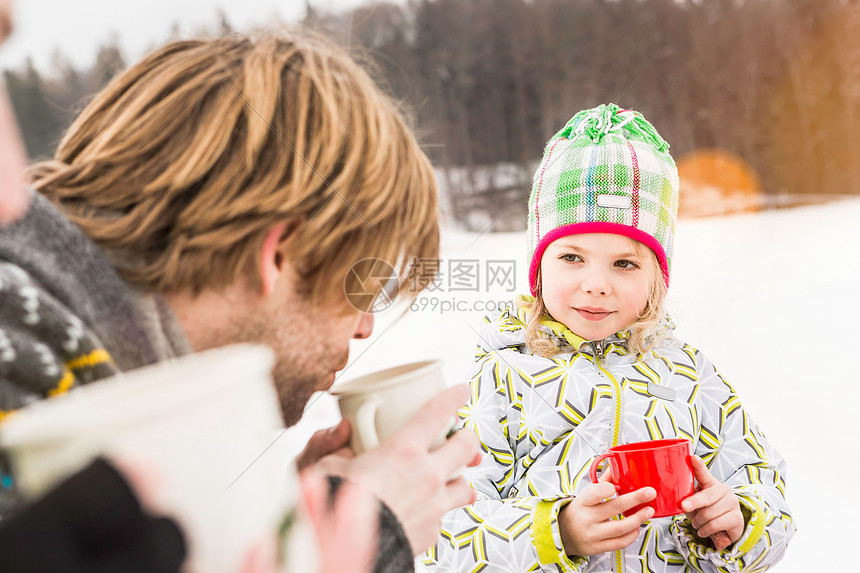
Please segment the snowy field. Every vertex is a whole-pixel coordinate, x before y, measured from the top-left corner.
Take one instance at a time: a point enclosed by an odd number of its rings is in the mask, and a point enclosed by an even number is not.
[[[858,361],[860,306],[860,200],[854,199],[818,206],[679,222],[669,306],[679,337],[704,351],[735,388],[747,409],[788,463],[788,500],[799,528],[783,562],[772,570],[778,573],[841,570],[852,561],[853,538],[851,523],[860,512],[860,501],[852,488],[860,473],[860,437],[853,422],[860,417],[860,375],[848,365]],[[342,373],[343,379],[402,362],[430,358],[444,358],[447,383],[461,383],[470,365],[477,338],[475,332],[485,311],[477,310],[511,298],[510,283],[487,288],[486,261],[516,261],[516,292],[527,292],[524,233],[483,234],[443,231],[440,290],[422,295],[415,304],[418,310],[401,317],[402,307],[378,313],[374,334],[369,340],[353,342],[351,362]],[[331,398],[325,394],[312,401],[302,422],[280,439],[267,455],[289,455],[313,430],[335,424],[340,417]],[[456,267],[478,263],[479,292],[452,290],[465,284],[446,275],[451,261]]]

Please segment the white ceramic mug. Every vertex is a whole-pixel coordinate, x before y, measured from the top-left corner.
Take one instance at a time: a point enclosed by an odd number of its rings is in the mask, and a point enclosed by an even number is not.
[[[342,416],[350,421],[352,430],[350,447],[358,454],[374,448],[401,428],[423,405],[446,388],[442,372],[442,363],[438,359],[406,364],[371,373],[336,385],[331,392],[337,399]],[[442,431],[431,447],[436,447],[444,442],[456,420],[452,419],[451,426]]]
[[[233,572],[241,570],[252,556],[270,556],[275,570],[279,525],[295,506],[299,487],[295,474],[286,474],[275,456],[258,456],[271,441],[272,430],[282,425],[272,378],[273,351],[263,346],[235,345],[186,356],[77,388],[66,394],[37,403],[14,414],[0,428],[0,445],[9,451],[17,484],[25,495],[35,497],[102,454],[125,468],[140,468],[148,481],[144,498],[151,509],[175,519],[187,538],[189,554],[184,572]]]

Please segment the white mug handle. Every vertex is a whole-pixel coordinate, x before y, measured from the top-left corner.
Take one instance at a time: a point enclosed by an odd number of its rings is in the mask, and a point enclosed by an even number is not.
[[[360,442],[363,452],[379,446],[379,439],[376,427],[376,415],[382,400],[377,394],[373,394],[359,406],[355,416],[357,429],[355,427],[357,441]]]

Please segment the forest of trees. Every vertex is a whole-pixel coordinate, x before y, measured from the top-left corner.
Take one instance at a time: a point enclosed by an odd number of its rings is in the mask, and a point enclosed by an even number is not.
[[[860,132],[860,7],[852,0],[410,0],[405,3],[374,3],[343,14],[316,13],[310,0],[306,23],[325,31],[372,61],[372,75],[412,112],[421,141],[440,172],[461,173],[451,191],[467,210],[476,191],[462,176],[504,163],[523,175],[510,190],[523,189],[547,139],[577,110],[610,101],[642,111],[670,143],[676,159],[693,150],[716,148],[743,158],[756,172],[765,191],[774,194],[860,194],[860,163],[855,156]],[[5,80],[32,157],[48,156],[81,103],[124,65],[118,49],[104,47],[90,70],[82,71],[60,61],[48,75],[33,68],[5,72]],[[494,191],[485,181],[483,192]]]

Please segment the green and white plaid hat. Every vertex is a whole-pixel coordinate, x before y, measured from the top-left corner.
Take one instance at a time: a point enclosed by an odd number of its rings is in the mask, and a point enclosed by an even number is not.
[[[536,287],[536,277],[543,254],[548,245],[564,236],[587,233],[608,233],[624,235],[645,244],[655,252],[668,286],[670,274],[679,185],[677,168],[668,151],[669,147],[656,130],[639,112],[622,109],[613,103],[578,112],[546,145],[543,158],[535,174],[529,202],[528,229],[528,246],[530,255],[529,282],[533,295]]]

